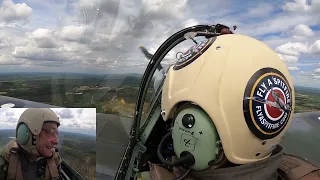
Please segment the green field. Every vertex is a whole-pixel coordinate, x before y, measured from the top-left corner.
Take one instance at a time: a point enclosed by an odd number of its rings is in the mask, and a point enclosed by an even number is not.
[[[302,87],[297,87],[295,88],[296,94],[296,98],[295,96],[296,102],[295,109],[295,113],[310,112],[316,111],[320,111],[320,90]]]
[[[43,103],[71,108],[78,107],[86,108],[89,107],[97,108],[97,113],[106,113],[129,117],[133,117],[135,105],[140,83],[142,75],[83,75],[79,76],[71,75],[56,76],[50,75],[28,75],[20,75],[0,76],[0,94],[2,95]],[[88,179],[95,179],[95,159],[96,155],[95,144],[95,139],[89,140],[84,137],[67,134],[64,137],[63,145],[60,152],[64,160]],[[299,113],[316,111],[320,111],[320,89],[301,87],[298,86],[294,88],[296,93],[295,102],[295,113]],[[290,140],[282,142],[290,149],[294,148],[297,142],[301,143],[301,147],[309,145],[309,141],[320,140],[318,130],[312,140],[308,134],[293,134],[289,131],[287,136],[291,136],[297,140],[292,141]],[[2,135],[0,130],[0,147],[10,140],[5,137],[14,136],[15,133]],[[144,110],[146,110],[153,94],[153,89],[150,87],[144,106]],[[314,154],[315,148],[309,147],[302,151],[308,159],[309,153]],[[80,88],[84,86],[88,87],[76,92],[74,88]],[[81,92],[81,94],[66,94],[66,92],[71,93],[77,93]],[[320,157],[316,157],[320,161]]]
[[[142,75],[131,74],[115,75],[95,75],[73,74],[42,74],[28,73],[26,74],[22,74],[0,75],[0,95],[1,95],[53,105],[74,108],[96,108],[98,113],[106,113],[129,117],[133,117],[136,100]],[[296,93],[296,100],[295,113],[316,111],[320,111],[320,89],[301,87],[295,87]],[[152,87],[150,87],[144,107],[150,102],[153,91]]]
[[[74,108],[96,108],[98,113],[111,113],[119,115],[133,117],[134,107],[141,79],[142,76],[132,75],[82,75],[76,76],[72,74],[62,75],[40,75],[27,73],[27,75],[20,74],[18,75],[0,75],[0,91],[1,95],[32,101],[58,106]]]

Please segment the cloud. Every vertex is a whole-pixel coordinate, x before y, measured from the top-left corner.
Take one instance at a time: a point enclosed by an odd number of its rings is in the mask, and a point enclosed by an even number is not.
[[[280,53],[284,55],[293,56],[299,56],[301,52],[302,53],[307,53],[308,51],[308,46],[307,44],[299,43],[295,43],[289,42],[280,46],[275,49],[278,53]]]
[[[29,38],[34,40],[37,45],[37,47],[42,48],[53,48],[57,47],[55,40],[52,36],[53,36],[53,32],[51,30],[47,29],[40,28],[30,33],[28,33]]]
[[[315,85],[312,87],[318,87],[319,84],[320,86],[320,68],[315,68],[315,69],[308,71],[300,71],[297,76],[297,80],[305,80],[310,83],[312,83]]]
[[[108,69],[114,72],[119,68],[129,70],[139,69],[143,70],[148,61],[144,58],[138,48],[139,44],[149,44],[156,47],[170,35],[169,29],[176,21],[184,18],[184,11],[187,6],[187,0],[181,0],[177,1],[141,1],[139,6],[132,7],[132,2],[125,2],[120,4],[115,1],[102,2],[98,1],[89,2],[85,1],[71,2],[72,12],[64,19],[59,19],[59,22],[70,23],[73,21],[66,21],[65,19],[73,19],[74,24],[64,24],[63,26],[51,29],[41,27],[36,29],[31,32],[26,32],[24,36],[18,35],[21,40],[27,43],[17,45],[17,44],[2,43],[7,52],[11,50],[11,54],[5,54],[9,58],[15,58],[18,64],[23,60],[29,67],[44,66],[52,66],[51,70],[56,70],[60,67],[64,67],[71,65],[77,68],[69,68],[67,69],[88,68],[94,68],[102,70]],[[188,25],[196,24],[197,20],[189,20]],[[3,63],[9,63],[4,61]]]
[[[302,24],[298,25],[292,30],[292,32],[294,37],[310,37],[314,35],[314,33],[310,27],[306,25]]]
[[[283,4],[282,9],[289,12],[298,13],[313,13],[315,14],[320,13],[320,2],[317,0],[312,0],[308,2],[307,0],[296,0],[293,2],[287,2],[284,6]]]
[[[148,18],[155,19],[159,19],[163,20],[164,19],[170,19],[168,20],[175,19],[182,19],[184,16],[184,11],[187,5],[188,0],[175,0],[177,1],[169,0],[142,0],[144,11],[145,14],[148,15]]]
[[[18,21],[27,21],[30,16],[31,16],[32,12],[32,8],[28,6],[28,5],[24,3],[19,3],[15,4],[11,1],[13,0],[3,0],[0,9],[0,22],[1,20],[7,23]]]
[[[288,69],[292,71],[298,71],[300,69],[296,66],[289,66]]]
[[[293,2],[289,2],[282,6],[282,9],[286,11],[297,12],[307,12],[311,10],[311,6],[307,4],[307,0],[296,0]]]
[[[246,15],[249,17],[257,18],[258,17],[264,17],[270,15],[271,12],[275,10],[275,8],[273,4],[264,3],[260,3],[262,4],[259,4],[254,7],[249,9]]]
[[[86,39],[86,37],[89,37],[93,35],[93,29],[87,26],[83,25],[82,26],[68,25],[70,26],[66,26],[62,27],[61,31],[60,32],[60,37],[64,40],[74,42],[84,43],[88,43],[90,42],[90,38]]]
[[[14,115],[14,113],[12,112],[6,112],[6,116],[9,117],[15,116]]]
[[[294,56],[286,55],[278,54],[278,55],[280,58],[281,59],[285,62],[294,63],[298,61],[298,57]]]
[[[287,39],[289,42],[282,44],[279,46],[275,48],[275,50],[282,59],[286,62],[290,62],[290,63],[298,61],[301,54],[309,55],[315,55],[320,54],[320,45],[319,40],[314,41],[314,36],[316,35],[313,31],[309,26],[303,24],[299,24],[294,28],[290,31],[292,36]]]
[[[94,108],[71,108],[65,109],[57,108],[53,108],[54,111],[60,116],[61,120],[61,125],[60,129],[64,131],[78,132],[78,133],[95,135],[96,131],[96,109]]]
[[[127,1],[113,0],[105,1],[97,0],[89,1],[85,0],[73,1],[66,0],[54,1],[26,0],[24,4],[5,0],[0,7],[0,66],[0,72],[16,71],[59,72],[112,73],[125,73],[130,72],[143,73],[149,61],[139,50],[139,45],[143,45],[151,51],[155,52],[160,45],[170,36],[183,28],[199,24],[208,24],[221,23],[230,26],[237,24],[238,28],[235,33],[251,36],[263,42],[273,49],[290,68],[297,67],[308,72],[319,63],[320,47],[320,2],[315,0],[293,0],[265,2],[253,1],[246,3],[235,1],[219,1],[215,0],[202,3],[196,0],[137,0]],[[174,58],[176,53],[185,51],[194,44],[188,41],[171,51],[167,57]],[[289,71],[294,75],[299,72],[293,69]],[[302,68],[309,67],[308,71]]]
[[[60,116],[60,118],[67,119],[74,118],[74,117],[70,109],[64,109],[60,111],[56,110],[55,112],[59,115],[57,116]]]
[[[26,46],[24,47],[15,47],[14,51],[12,53],[13,56],[17,58],[26,59],[33,61],[65,61],[63,62],[68,61],[68,59],[66,55],[59,53],[62,51],[58,49],[54,49],[40,48],[30,46]]]
[[[310,51],[311,52],[314,54],[320,54],[320,40],[317,40],[312,46],[311,44]]]

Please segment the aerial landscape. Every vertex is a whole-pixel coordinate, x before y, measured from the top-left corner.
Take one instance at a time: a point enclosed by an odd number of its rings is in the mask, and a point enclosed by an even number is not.
[[[122,115],[122,116],[131,117],[133,113],[137,94],[139,89],[140,81],[143,75],[135,74],[113,75],[99,75],[77,74],[69,73],[63,74],[51,73],[19,73],[17,74],[12,74],[0,75],[0,95],[6,96],[63,107],[78,108],[97,108],[97,113],[104,113]],[[153,89],[150,88],[150,95],[146,98],[150,101]]]
[[[97,108],[97,113],[103,113],[114,114],[127,117],[133,117],[136,99],[142,75],[140,74],[123,74],[117,75],[113,74],[101,75],[95,75],[68,73],[61,74],[55,73],[20,73],[16,74],[2,74],[0,84],[0,95],[38,102],[58,106],[76,108],[74,107]],[[295,113],[309,112],[316,111],[320,111],[320,90],[316,88],[312,88],[299,86],[295,86],[296,98]],[[154,91],[150,86],[145,105],[146,107]]]
[[[141,74],[114,74],[100,75],[84,74],[66,73],[62,74],[54,73],[19,73],[15,74],[0,74],[0,95],[7,96],[32,101],[53,105],[65,107],[69,107],[88,108],[86,107],[96,108],[96,113],[101,113],[112,114],[132,118],[134,113],[137,94],[142,76]],[[96,141],[95,137],[67,132],[61,132],[59,136],[62,142],[59,151],[64,161],[89,180],[96,178]],[[316,88],[312,88],[299,86],[295,86],[296,96],[296,100],[295,113],[311,112],[316,111],[320,111],[320,90]],[[0,147],[4,146],[15,135],[14,130],[0,130]],[[145,111],[154,93],[153,85],[149,89],[144,110]],[[290,147],[293,146],[290,140],[282,142]],[[303,140],[303,135],[299,139]]]
[[[7,96],[64,107],[90,107],[97,108],[97,113],[102,113],[113,114],[125,117],[133,117],[136,99],[142,75],[140,74],[126,74],[114,75],[116,74],[100,75],[77,74],[71,73],[62,74],[52,73],[20,73],[16,74],[2,74],[0,84],[0,95]],[[59,132],[61,144],[59,151],[64,161],[89,180],[96,179],[96,141],[95,137],[91,136],[68,132]],[[295,113],[320,111],[320,90],[316,88],[304,87],[295,85],[296,99]],[[0,147],[2,147],[14,137],[16,131],[12,130],[0,130]],[[307,139],[308,135],[300,134],[297,138],[301,144],[305,143],[308,144]],[[150,87],[148,96],[145,105],[146,107],[150,101],[153,94],[154,90]],[[281,143],[289,147],[295,147],[289,139]],[[307,155],[311,153],[312,148],[305,148],[302,153]],[[288,132],[292,137],[296,137],[296,133]],[[316,132],[314,138],[318,137]]]
[[[294,83],[295,99],[293,122],[282,142],[286,153],[292,153],[314,161],[320,167],[320,146],[317,144],[320,140],[320,3],[316,0],[300,0],[246,1],[219,1],[179,0],[132,0],[128,1],[112,0],[51,0],[47,1],[35,0],[0,0],[0,97],[1,107],[37,107],[33,104],[14,102],[13,98],[62,107],[73,108],[95,108],[96,121],[90,124],[91,133],[96,135],[84,135],[79,126],[88,126],[78,116],[68,119],[66,125],[59,128],[59,152],[64,162],[89,180],[98,179],[107,179],[102,174],[110,176],[117,171],[116,165],[124,152],[130,152],[131,148],[127,148],[128,141],[134,139],[130,130],[135,113],[136,102],[143,74],[156,58],[150,59],[159,49],[168,38],[185,28],[198,25],[225,25],[231,28],[234,34],[225,35],[214,38],[216,47],[211,49],[224,51],[228,45],[220,45],[224,38],[246,36],[260,41],[273,50],[280,64],[272,64],[273,60],[261,63],[263,66],[271,62],[268,66],[278,68],[285,65]],[[160,65],[167,65],[177,61],[182,53],[186,55],[191,46],[194,51],[204,37],[193,37],[191,33],[183,35],[187,40],[172,49],[163,58]],[[236,67],[237,63],[244,65],[244,69],[238,68],[232,69],[232,75],[237,78],[236,74],[251,68],[247,57],[242,60],[237,55],[237,48],[229,48],[227,56],[221,60],[230,59],[225,67]],[[15,124],[9,129],[4,125],[13,119],[0,119],[0,138],[0,149],[15,136]],[[155,94],[154,84],[155,76],[153,78],[143,104],[141,125],[148,115],[150,104]],[[259,58],[266,55],[260,53],[246,53],[259,66]],[[251,48],[241,44],[237,47],[254,52]],[[147,56],[142,50],[146,50],[152,56]],[[231,83],[230,88],[238,88]],[[271,148],[274,144],[265,143]],[[214,62],[220,58],[212,58]]]

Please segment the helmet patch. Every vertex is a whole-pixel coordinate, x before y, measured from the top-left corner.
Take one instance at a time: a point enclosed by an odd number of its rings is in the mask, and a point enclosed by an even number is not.
[[[211,39],[207,39],[197,44],[196,44],[190,48],[184,53],[181,56],[178,60],[174,67],[173,68],[174,70],[178,70],[183,68],[190,64],[203,54],[208,48],[212,45],[216,38],[209,38]]]
[[[247,85],[245,90],[243,104],[243,108],[245,120],[249,128],[255,136],[263,140],[272,138],[280,134],[286,125],[291,115],[292,107],[292,90],[285,76],[279,71],[275,69],[271,68],[263,68],[256,72],[250,79]]]

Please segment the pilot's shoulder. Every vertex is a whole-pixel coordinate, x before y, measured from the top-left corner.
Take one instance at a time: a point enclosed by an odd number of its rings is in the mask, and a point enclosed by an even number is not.
[[[0,149],[0,156],[4,159],[8,161],[9,161],[10,155],[11,152],[10,152],[12,148],[19,148],[19,147],[16,142],[15,140],[12,140]]]
[[[0,177],[2,177],[1,173],[3,173],[7,171],[7,162],[2,155],[1,157],[0,155]]]
[[[281,162],[279,168],[280,171],[278,171],[282,177],[289,180],[303,178],[301,179],[307,178],[305,179],[311,178],[318,179],[320,180],[320,168],[316,165],[306,159],[294,155],[288,154],[284,154],[284,155],[281,160]],[[297,169],[301,169],[304,171],[297,171]]]
[[[0,158],[0,179],[6,179],[7,173],[7,168],[8,168],[7,164],[5,160],[1,155]]]
[[[7,157],[5,151],[6,146],[2,147],[0,149],[0,179],[5,179],[6,175],[7,167],[7,160],[5,158]]]
[[[19,147],[15,139],[13,140],[12,140],[0,149],[0,179],[6,179],[8,168],[8,164],[10,160],[11,153],[11,149],[13,148],[18,149]]]

